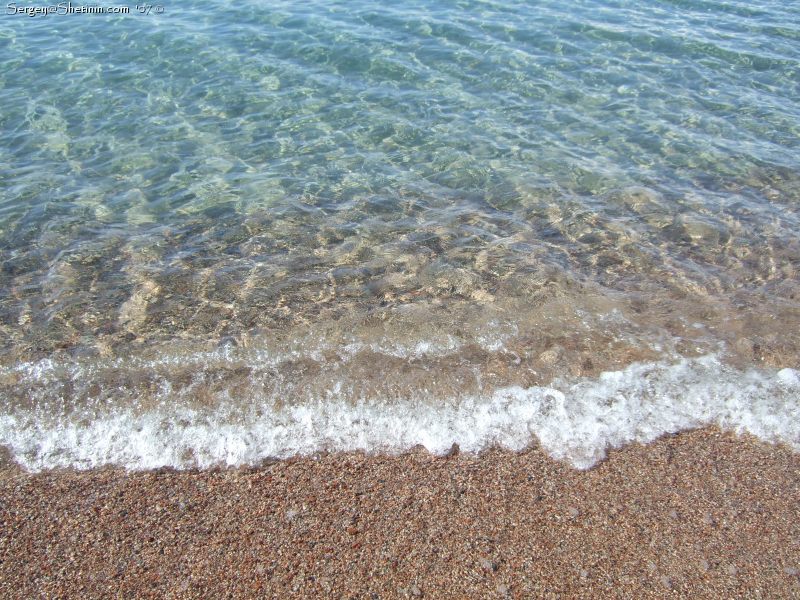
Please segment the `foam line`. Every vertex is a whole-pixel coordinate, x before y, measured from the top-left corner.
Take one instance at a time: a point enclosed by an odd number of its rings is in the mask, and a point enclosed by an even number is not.
[[[161,407],[139,415],[126,409],[91,419],[68,418],[54,419],[24,411],[0,415],[0,443],[10,449],[17,462],[32,471],[59,467],[90,468],[112,464],[138,470],[169,466],[179,468],[256,464],[267,457],[282,458],[325,451],[401,452],[419,444],[440,455],[457,442],[463,451],[476,452],[495,444],[519,451],[537,440],[548,453],[583,470],[603,459],[608,449],[633,442],[649,442],[664,434],[711,424],[737,432],[747,432],[769,442],[783,442],[800,451],[800,372],[792,369],[739,371],[723,364],[714,356],[671,362],[638,363],[616,372],[605,372],[599,378],[556,382],[550,387],[505,387],[486,397],[475,397],[459,401],[423,397],[396,402],[354,402],[332,393],[327,398],[275,410],[271,402],[235,413],[225,409],[204,412],[198,409]]]

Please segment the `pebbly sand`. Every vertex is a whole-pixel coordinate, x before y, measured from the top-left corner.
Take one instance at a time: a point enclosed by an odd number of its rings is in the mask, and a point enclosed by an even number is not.
[[[278,462],[257,468],[186,472],[128,472],[110,469],[26,474],[11,466],[0,469],[0,596],[5,597],[233,597],[476,598],[579,597],[662,598],[666,597],[749,598],[800,597],[800,454],[711,428],[663,438],[648,446],[632,445],[614,452],[592,471],[581,472],[554,461],[537,448],[518,454],[493,449],[479,456],[460,454],[437,458],[421,450],[398,456],[331,455]]]

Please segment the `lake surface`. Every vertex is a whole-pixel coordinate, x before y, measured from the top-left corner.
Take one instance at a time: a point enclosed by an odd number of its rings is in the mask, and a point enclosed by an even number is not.
[[[611,447],[709,423],[800,447],[800,102],[800,6],[786,2],[636,1],[520,2],[223,2],[214,0],[127,14],[4,14],[0,20],[0,442],[27,469],[118,464],[134,468],[255,464],[266,458],[351,449],[394,453],[421,444],[433,451],[538,444],[578,467],[592,466]]]

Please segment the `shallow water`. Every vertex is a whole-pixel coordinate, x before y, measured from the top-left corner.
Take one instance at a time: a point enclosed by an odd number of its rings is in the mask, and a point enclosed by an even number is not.
[[[419,442],[438,452],[455,441],[475,451],[493,442],[518,447],[538,440],[555,455],[587,467],[611,446],[710,421],[800,446],[795,370],[800,364],[800,213],[800,8],[780,2],[726,3],[699,1],[640,3],[604,0],[571,3],[465,2],[338,3],[190,2],[160,14],[5,16],[0,22],[0,102],[0,442],[30,468],[118,463],[134,467],[253,462],[268,456],[332,449],[401,450]],[[547,420],[537,401],[550,390],[568,397],[563,420]],[[628,399],[610,421],[592,409],[619,397]],[[641,403],[643,373],[666,374]],[[675,418],[675,396],[695,399]],[[616,372],[630,384],[607,387]],[[513,389],[514,409],[499,401]],[[741,395],[757,379],[759,392]]]

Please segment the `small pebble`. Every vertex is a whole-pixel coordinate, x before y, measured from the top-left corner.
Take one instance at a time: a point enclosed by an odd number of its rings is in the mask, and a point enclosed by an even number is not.
[[[410,592],[412,596],[416,597],[420,597],[422,596],[422,592],[420,588],[415,584],[412,584],[409,589]]]
[[[453,443],[451,447],[445,455],[446,458],[450,458],[456,456],[460,453],[460,448],[458,444],[457,443]]]
[[[498,567],[496,563],[485,558],[481,558],[479,561],[480,566],[487,571],[496,571]]]

